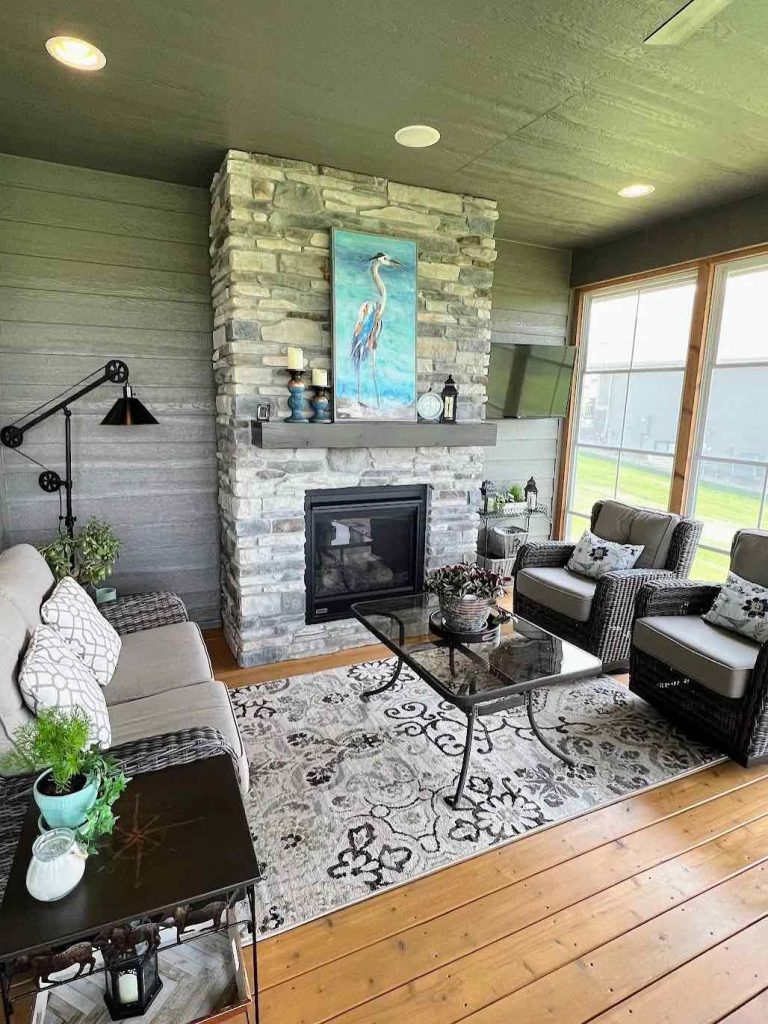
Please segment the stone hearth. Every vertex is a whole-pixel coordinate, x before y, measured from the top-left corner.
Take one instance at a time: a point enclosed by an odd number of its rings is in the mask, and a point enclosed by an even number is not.
[[[473,510],[482,478],[481,447],[387,447],[387,425],[382,423],[376,448],[260,448],[252,444],[251,425],[258,402],[272,401],[274,418],[288,415],[285,365],[287,345],[302,346],[310,366],[331,366],[329,228],[333,226],[417,239],[419,246],[418,391],[439,389],[450,372],[460,388],[459,419],[467,422],[483,420],[488,362],[496,211],[493,201],[407,186],[376,177],[279,158],[230,151],[212,186],[212,265],[215,324],[214,337],[222,556],[222,612],[225,634],[241,665],[254,665],[371,642],[373,638],[352,620],[306,625],[304,591],[304,496],[309,489],[425,483],[433,487],[426,541],[426,569],[474,555],[477,524]],[[295,427],[301,431],[324,429],[310,426]]]

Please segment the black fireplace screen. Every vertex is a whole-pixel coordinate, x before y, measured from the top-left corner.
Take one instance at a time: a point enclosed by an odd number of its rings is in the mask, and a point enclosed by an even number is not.
[[[429,488],[425,485],[371,488],[332,489],[306,492],[306,562],[307,622],[314,622],[349,617],[351,603],[384,595],[391,596],[416,593],[423,589],[426,520]]]

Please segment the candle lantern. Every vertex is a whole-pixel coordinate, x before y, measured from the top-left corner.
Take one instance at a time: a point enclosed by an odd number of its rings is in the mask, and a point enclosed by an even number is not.
[[[113,1020],[121,1020],[143,1015],[152,1003],[162,987],[162,981],[159,975],[157,951],[155,947],[149,946],[142,954],[135,951],[111,955],[105,962],[106,991],[104,997],[106,1005]]]
[[[524,490],[526,503],[528,511],[535,511],[538,505],[538,490],[534,479],[532,476],[528,481]]]
[[[441,395],[443,402],[443,412],[441,418],[441,422],[446,423],[455,423],[457,415],[457,402],[458,392],[452,375],[449,375],[442,390]]]

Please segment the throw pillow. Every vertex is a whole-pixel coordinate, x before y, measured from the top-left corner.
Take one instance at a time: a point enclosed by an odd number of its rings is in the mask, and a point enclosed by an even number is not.
[[[626,545],[601,539],[587,530],[577,544],[566,568],[575,573],[594,578],[600,578],[613,571],[632,568],[636,563],[643,550],[643,545]]]
[[[54,627],[41,624],[35,628],[23,659],[19,674],[19,686],[23,699],[32,712],[36,714],[40,707],[55,707],[65,711],[71,711],[78,708],[84,711],[90,722],[90,741],[104,747],[111,745],[111,729],[107,707],[102,690],[93,674]]]
[[[122,645],[121,638],[114,628],[100,613],[95,604],[84,590],[70,575],[59,581],[50,598],[41,607],[41,617],[43,622],[56,628],[77,655],[90,670],[103,687],[109,683],[115,670]]]
[[[745,579],[733,572],[729,572],[726,582],[721,589],[711,608],[702,618],[711,624],[742,634],[760,643],[768,641],[768,589]]]

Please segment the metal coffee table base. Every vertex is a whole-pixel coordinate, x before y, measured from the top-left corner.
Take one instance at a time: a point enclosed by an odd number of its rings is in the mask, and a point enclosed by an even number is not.
[[[535,719],[533,704],[533,688],[521,693],[515,694],[503,699],[484,704],[472,704],[466,713],[467,721],[465,743],[460,772],[456,791],[454,795],[445,797],[446,803],[454,810],[458,809],[465,788],[472,752],[475,727],[478,718],[525,704],[527,714],[532,731],[537,740],[551,753],[571,768],[575,767],[576,762],[547,740]],[[399,658],[390,678],[379,687],[361,693],[361,699],[367,701],[393,687],[400,675],[403,665],[403,659]],[[454,649],[450,648],[451,667],[453,671]]]

